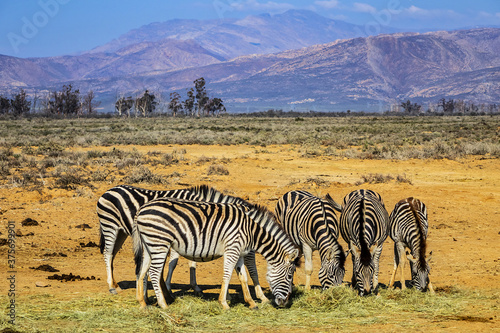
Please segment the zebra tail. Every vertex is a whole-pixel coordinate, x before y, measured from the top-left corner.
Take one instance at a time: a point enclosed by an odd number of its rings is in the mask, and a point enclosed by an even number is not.
[[[364,196],[360,202],[360,215],[361,219],[359,229],[359,239],[361,250],[361,261],[364,265],[368,265],[370,263],[371,259],[371,254],[367,243],[365,238],[364,233],[366,222],[366,210],[365,199]]]
[[[143,258],[143,246],[141,237],[137,228],[137,223],[133,223],[132,234],[133,243],[134,255],[134,259],[136,267],[135,272],[137,277],[139,275],[142,264]]]

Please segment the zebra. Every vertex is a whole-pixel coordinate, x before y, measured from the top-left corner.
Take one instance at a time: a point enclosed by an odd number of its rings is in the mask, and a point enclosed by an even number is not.
[[[109,290],[111,294],[116,294],[119,287],[114,277],[113,270],[113,264],[114,258],[126,239],[132,232],[133,218],[140,207],[151,200],[161,197],[169,197],[195,200],[221,202],[234,202],[250,206],[251,204],[240,198],[226,195],[208,186],[204,185],[183,189],[160,191],[149,190],[126,185],[119,185],[105,192],[99,199],[97,203],[97,212],[100,222],[100,249],[105,261]],[[245,259],[245,264],[252,279],[257,297],[263,302],[268,301],[262,290],[259,281],[255,263],[255,253],[250,252]],[[165,286],[171,291],[171,278],[179,256],[175,251],[171,251],[170,255],[169,268]],[[190,284],[197,294],[201,294],[203,290],[196,284],[196,262],[190,262]]]
[[[412,285],[418,290],[424,291],[428,289],[434,294],[434,290],[428,276],[430,272],[430,268],[429,263],[432,256],[432,250],[426,259],[426,254],[428,226],[427,209],[424,203],[414,197],[409,197],[398,202],[395,206],[389,217],[390,223],[390,235],[394,243],[394,269],[390,279],[389,288],[393,286],[398,266],[401,265],[401,288],[406,289],[404,274],[405,260],[403,256],[405,248],[410,249],[411,253],[405,252],[410,263],[412,279]]]
[[[305,261],[305,270],[306,278],[305,289],[310,291],[311,285],[311,277],[313,269],[312,255],[313,251],[318,250],[321,258],[321,267],[319,271],[319,278],[322,288],[325,289],[342,284],[345,271],[344,267],[346,255],[338,241],[339,232],[338,222],[335,210],[341,212],[341,206],[333,200],[329,194],[323,199],[317,197],[306,191],[297,190],[286,193],[279,200],[276,206],[275,211],[278,221],[292,239],[301,249],[304,255]]]
[[[382,250],[383,244],[389,233],[389,217],[380,194],[370,190],[359,189],[350,193],[343,199],[342,211],[340,219],[340,226],[341,234],[344,240],[348,245],[352,256],[353,266],[352,287],[357,288],[360,296],[368,294],[373,290],[378,294],[378,283],[379,261]]]
[[[262,254],[268,264],[267,278],[277,306],[284,307],[288,302],[292,289],[292,280],[296,265],[301,252],[277,222],[273,214],[263,207],[257,206],[250,208],[238,204],[191,201],[168,198],[158,198],[143,205],[136,214],[133,226],[133,235],[137,280],[137,298],[141,307],[145,307],[143,285],[138,282],[145,277],[148,270],[152,282],[159,306],[163,308],[167,307],[166,301],[171,301],[172,297],[166,288],[161,277],[168,251],[171,247],[182,256],[195,261],[210,261],[224,256],[224,271],[219,301],[224,309],[230,309],[226,299],[232,271],[235,267],[241,283],[245,300],[251,308],[257,308],[249,293],[246,274],[243,268],[243,256],[253,249]]]

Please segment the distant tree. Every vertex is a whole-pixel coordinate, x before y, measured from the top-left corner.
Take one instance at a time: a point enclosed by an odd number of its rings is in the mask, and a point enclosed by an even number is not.
[[[205,111],[205,105],[208,101],[208,97],[205,86],[206,83],[204,78],[200,77],[194,81],[195,86],[196,94],[197,115],[200,116],[203,111],[204,109]]]
[[[127,112],[128,117],[130,117],[130,111],[131,109],[134,105],[134,101],[131,96],[127,97],[122,97],[117,100],[115,104],[115,108],[118,113],[120,116],[124,113]]]
[[[0,114],[8,114],[11,108],[11,100],[3,96],[0,96]]]
[[[136,99],[135,104],[136,109],[144,116],[145,116],[150,113],[151,113],[155,110],[157,102],[155,100],[155,96],[154,94],[150,94],[148,90],[146,90],[144,94],[140,97]]]
[[[207,101],[205,105],[205,109],[207,114],[218,115],[222,112],[226,112],[226,109],[223,103],[222,99],[215,97],[217,98],[212,98]]]
[[[453,99],[449,99],[447,102],[445,98],[441,98],[443,99],[440,99],[438,105],[442,108],[444,113],[453,113],[453,112],[455,108],[455,104]]]
[[[195,97],[194,90],[195,89],[191,88],[187,91],[187,99],[183,102],[184,109],[187,113],[187,114],[192,116],[194,115],[193,112],[195,104]]]
[[[406,112],[410,114],[418,114],[420,111],[422,106],[416,103],[414,103],[412,104],[410,100],[405,101],[407,102],[403,102],[402,101],[401,106],[404,110]]]
[[[174,92],[170,94],[170,102],[168,106],[168,109],[173,113],[171,114],[175,117],[178,112],[182,110],[182,104],[180,101],[181,96],[176,92]]]
[[[95,96],[93,91],[91,89],[87,94],[83,96],[82,107],[82,111],[85,112],[90,115],[91,114],[95,113],[95,108],[96,108],[102,103],[99,101],[94,101]]]
[[[50,99],[48,103],[48,110],[50,114],[74,115],[78,114],[81,108],[80,97],[80,93],[78,89],[74,90],[71,84],[67,85],[63,85],[62,91],[53,91],[51,94]]]
[[[12,111],[15,116],[20,116],[26,114],[30,111],[31,103],[31,102],[27,100],[27,96],[25,91],[22,89],[20,89],[19,93],[15,95],[13,99],[11,101],[11,107]]]

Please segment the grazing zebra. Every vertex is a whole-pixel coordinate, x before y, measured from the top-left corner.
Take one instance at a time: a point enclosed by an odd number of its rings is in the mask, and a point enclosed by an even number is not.
[[[423,291],[428,289],[432,292],[434,292],[433,288],[428,276],[430,271],[429,262],[433,253],[431,251],[427,259],[426,253],[428,225],[427,212],[425,204],[418,199],[410,197],[399,201],[395,206],[389,217],[390,223],[390,235],[394,243],[394,269],[390,279],[389,288],[393,286],[397,269],[401,264],[401,288],[405,289],[404,269],[406,260],[403,258],[405,248],[410,249],[411,255],[407,253],[407,257],[410,262],[412,281],[412,285],[417,289]]]
[[[268,262],[267,278],[276,303],[280,307],[285,306],[291,293],[296,261],[300,255],[299,250],[267,209],[258,206],[251,208],[237,204],[190,201],[167,198],[158,198],[143,205],[137,213],[133,227],[133,234],[137,279],[137,298],[142,308],[146,306],[143,296],[143,285],[139,283],[145,276],[148,270],[157,298],[158,304],[163,308],[167,307],[164,294],[168,300],[173,300],[161,277],[168,251],[172,248],[182,256],[195,261],[210,261],[224,256],[224,272],[219,301],[225,310],[229,308],[226,298],[232,272],[235,267],[242,286],[245,300],[251,308],[257,308],[249,293],[246,274],[243,268],[243,257],[252,250],[261,253]]]
[[[118,287],[113,275],[113,264],[114,258],[126,239],[132,232],[133,219],[140,207],[155,198],[166,197],[205,201],[238,203],[250,206],[245,200],[224,194],[212,188],[205,185],[183,189],[163,191],[156,191],[138,188],[126,185],[119,185],[109,190],[100,197],[97,204],[97,212],[100,222],[100,246],[101,252],[104,256],[107,273],[107,281],[110,293],[115,294]],[[264,302],[268,301],[263,292],[258,279],[258,275],[255,266],[255,254],[251,252],[245,260],[250,276],[253,280],[256,296]],[[170,290],[172,274],[177,263],[178,254],[173,250],[170,254],[169,270],[166,283],[166,287]],[[190,283],[197,294],[201,293],[201,289],[196,283],[196,277],[195,273],[196,263],[190,261]]]
[[[378,294],[378,283],[379,261],[382,250],[383,244],[389,233],[389,217],[384,205],[383,201],[380,195],[374,191],[361,189],[352,192],[344,198],[340,220],[340,225],[341,235],[348,245],[352,256],[353,266],[352,286],[357,288],[360,295],[370,294],[373,289]]]
[[[326,289],[341,284],[345,273],[344,267],[346,255],[338,241],[339,232],[338,221],[334,210],[341,211],[341,206],[337,203],[327,194],[324,199],[319,198],[305,191],[290,191],[281,197],[278,202],[275,211],[278,220],[291,238],[302,250],[305,260],[305,269],[306,279],[305,290],[310,289],[313,266],[312,255],[313,251],[318,250],[321,258],[321,267],[319,271],[319,279],[323,289]]]

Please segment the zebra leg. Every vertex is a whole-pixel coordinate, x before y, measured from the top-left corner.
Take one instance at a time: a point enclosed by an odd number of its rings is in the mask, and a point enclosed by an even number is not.
[[[399,254],[396,242],[394,245],[394,266],[393,270],[388,287],[391,288],[392,288],[395,281],[395,277],[399,264],[400,257]]]
[[[203,296],[203,292],[201,288],[198,285],[196,279],[196,268],[197,264],[195,261],[191,261],[189,262],[190,272],[190,284],[194,291],[195,291],[195,295],[199,296],[199,297]]]
[[[114,277],[113,270],[114,259],[116,255],[122,246],[128,235],[121,229],[117,229],[115,233],[111,234],[109,237],[105,238],[104,258],[106,267],[107,275],[107,281],[110,294],[117,294],[117,289],[120,290],[120,288],[117,283]]]
[[[178,262],[179,256],[178,252],[177,252],[171,248],[170,250],[170,254],[168,266],[168,272],[165,283],[167,291],[168,290],[171,294],[171,282],[173,274],[174,271]]]
[[[162,284],[162,276],[163,270],[168,252],[168,248],[167,251],[163,251],[152,254],[151,260],[151,264],[149,270],[150,279],[152,283],[157,299],[158,305],[164,309],[168,307],[166,301],[164,294],[165,293],[170,300],[171,296],[167,289]]]
[[[400,271],[401,290],[407,289],[406,288],[406,283],[404,275],[405,267],[405,266],[407,259],[405,256],[405,251],[403,243],[400,242],[396,245],[398,245],[398,250],[400,267],[401,273]]]
[[[235,268],[242,287],[242,289],[245,301],[249,304],[250,309],[257,309],[257,305],[251,296],[248,285],[248,279],[244,264],[244,260],[243,257],[240,257],[237,262]]]
[[[380,258],[383,246],[383,242],[381,245],[377,247],[375,254],[374,263],[374,269],[373,284],[373,288],[375,295],[378,295],[378,282],[379,266]]]
[[[303,251],[305,262],[305,272],[306,278],[305,289],[310,291],[311,287],[311,277],[313,269],[312,253],[312,249],[308,246],[304,244],[303,247]]]
[[[151,258],[147,251],[143,251],[142,263],[139,274],[137,275],[136,282],[136,298],[139,303],[141,308],[146,308],[147,304],[146,302],[147,296],[147,273],[151,263]],[[142,282],[146,281],[146,283]]]
[[[256,296],[260,299],[262,303],[269,302],[269,300],[264,294],[258,278],[258,273],[255,260],[255,251],[251,250],[245,257],[244,255],[244,264],[247,268],[249,275],[253,282]]]
[[[230,253],[226,250],[223,256],[224,265],[224,269],[223,278],[221,286],[221,291],[219,297],[219,302],[224,310],[228,310],[229,306],[227,302],[227,297],[229,285],[232,273],[235,267],[236,263],[239,259],[239,255],[236,253]]]

